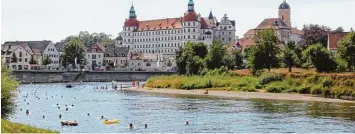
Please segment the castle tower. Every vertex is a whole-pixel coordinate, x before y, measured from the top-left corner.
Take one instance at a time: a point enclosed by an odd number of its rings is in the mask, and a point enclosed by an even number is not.
[[[188,9],[186,13],[185,13],[182,21],[183,29],[183,38],[184,42],[191,41],[193,42],[199,39],[200,37],[200,31],[201,25],[200,20],[201,22],[201,15],[196,13],[194,9],[194,2],[193,0],[189,0],[188,5]]]
[[[290,28],[291,26],[291,10],[290,5],[285,1],[287,0],[284,0],[283,3],[280,4],[279,9],[279,18],[285,22]]]
[[[137,17],[133,4],[132,5],[129,11],[129,18],[127,19],[126,20],[123,27],[123,31],[121,35],[122,35],[123,41],[123,45],[124,47],[128,47],[133,44],[134,41],[133,40],[134,36],[133,31],[138,28],[139,22],[137,19]]]

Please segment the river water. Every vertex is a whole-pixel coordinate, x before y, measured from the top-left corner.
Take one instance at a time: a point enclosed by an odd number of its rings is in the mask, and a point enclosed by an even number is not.
[[[314,132],[318,133],[323,132],[355,132],[355,104],[330,103],[308,102],[283,101],[269,100],[232,100],[220,99],[200,96],[172,95],[153,94],[127,91],[117,91],[111,90],[111,83],[82,83],[80,84],[75,84],[73,88],[65,88],[65,84],[44,84],[22,85],[17,100],[18,106],[15,114],[11,119],[12,121],[49,129],[57,130],[64,133],[71,132],[93,132],[97,133],[114,132],[183,132],[187,133],[210,132],[268,132],[272,133],[277,132]],[[101,115],[109,119],[120,119],[120,124],[105,125],[100,118]],[[60,120],[75,120],[79,122],[79,126],[61,126]],[[108,90],[94,88],[94,87],[108,86]],[[129,129],[129,123],[134,124],[135,129]],[[26,115],[25,110],[29,110],[30,114]],[[185,121],[189,121],[189,125],[185,125]],[[148,125],[147,129],[144,128],[144,124]],[[66,106],[68,104],[68,111],[65,110]],[[127,86],[131,83],[123,83]],[[61,113],[62,119],[58,118]],[[58,110],[57,102],[60,107]]]

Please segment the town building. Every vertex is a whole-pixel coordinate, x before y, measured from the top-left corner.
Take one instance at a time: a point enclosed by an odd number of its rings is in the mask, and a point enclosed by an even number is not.
[[[188,3],[187,11],[185,12],[183,17],[173,18],[168,18],[152,20],[146,20],[140,21],[137,16],[133,4],[131,7],[129,13],[129,18],[124,21],[123,31],[119,33],[119,36],[116,40],[116,45],[120,45],[123,47],[129,47],[130,51],[136,53],[138,52],[146,54],[147,53],[157,53],[162,54],[175,55],[175,51],[180,47],[184,47],[185,43],[189,41],[198,43],[199,42],[205,43],[207,45],[211,45],[214,40],[219,40],[226,44],[235,41],[235,21],[229,19],[227,15],[225,14],[221,21],[218,21],[211,11],[208,17],[203,17],[195,11],[195,4],[193,0],[189,0]]]
[[[267,18],[262,21],[256,28],[248,30],[244,35],[244,37],[238,40],[239,46],[240,44],[243,48],[248,47],[252,45],[255,45],[255,37],[258,32],[261,31],[269,29],[274,29],[278,38],[282,43],[286,43],[292,41],[296,43],[297,45],[301,40],[301,36],[305,33],[301,30],[296,29],[298,28],[292,27],[291,18],[291,8],[289,4],[284,0],[280,5],[278,9],[278,18]]]
[[[3,63],[9,68],[10,68],[13,70],[30,70],[31,64],[30,66],[30,61],[34,54],[33,52],[26,43],[23,43],[19,44],[6,44],[2,45],[2,52],[1,54]],[[34,64],[33,62],[32,64]]]
[[[105,48],[104,57],[104,62],[106,67],[105,70],[110,70],[123,71],[127,71],[129,70],[128,65],[128,60],[129,48],[127,47],[120,47],[113,45],[109,45]]]
[[[26,54],[30,55],[28,56],[33,56],[34,60],[37,64],[37,66],[41,66],[39,67],[44,68],[52,70],[59,69],[60,65],[59,64],[59,53],[54,45],[52,41],[43,40],[45,41],[10,41],[3,43],[5,44],[2,45],[10,47],[10,51],[12,46],[21,46],[20,49],[25,48],[27,53],[23,53],[24,51],[20,51],[22,52],[21,56],[20,53],[15,53],[15,55],[18,54],[17,57],[22,56],[22,54]],[[28,57],[23,58],[25,59],[19,58],[21,69],[17,64],[17,68],[12,68],[18,70],[22,70],[24,66],[25,66],[27,62],[25,62],[22,64],[20,60],[29,60]],[[49,58],[51,62],[47,65],[44,65],[44,61],[47,57]]]
[[[91,70],[97,70],[94,68],[100,68],[104,66],[104,58],[105,48],[102,44],[96,43],[94,44],[89,46],[85,46],[86,48],[86,57],[85,55],[86,61],[86,67],[90,69]]]
[[[340,41],[350,32],[329,32],[328,34],[328,38],[327,49],[333,54],[335,54],[336,53],[338,49],[338,45],[339,41]]]

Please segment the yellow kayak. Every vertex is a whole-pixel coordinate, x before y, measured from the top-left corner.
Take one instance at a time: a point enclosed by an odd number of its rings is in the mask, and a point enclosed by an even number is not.
[[[114,124],[119,123],[120,120],[106,120],[105,119],[104,124]]]

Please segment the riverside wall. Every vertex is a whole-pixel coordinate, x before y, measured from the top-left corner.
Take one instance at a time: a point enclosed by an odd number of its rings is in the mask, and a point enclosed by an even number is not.
[[[110,82],[114,80],[119,81],[146,81],[149,77],[163,75],[169,75],[177,73],[175,72],[119,72],[115,71],[109,72],[110,71],[98,72],[78,72],[56,71],[13,71],[13,76],[22,83],[55,83],[70,82],[75,80],[73,79],[77,79],[74,81],[91,82]]]

